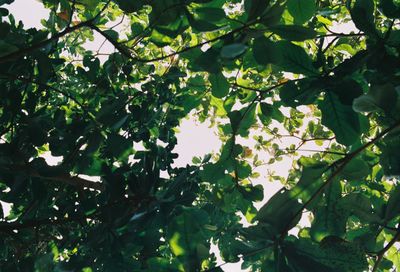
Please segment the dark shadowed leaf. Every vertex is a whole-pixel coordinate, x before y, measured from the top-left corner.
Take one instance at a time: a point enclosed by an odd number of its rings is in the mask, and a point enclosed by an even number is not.
[[[230,87],[230,85],[225,77],[222,73],[218,73],[220,74],[210,74],[209,78],[211,85],[212,89],[212,93],[214,97],[220,98],[224,97],[228,94]]]
[[[302,41],[315,38],[317,34],[315,30],[301,26],[297,25],[277,25],[269,28],[274,33],[278,35],[282,38],[291,41]]]
[[[336,139],[339,143],[346,145],[350,145],[356,142],[359,138],[361,132],[360,129],[360,124],[358,115],[353,111],[352,107],[347,105],[343,105],[335,94],[327,93],[325,96],[324,100],[319,103],[319,107],[322,113],[322,123],[329,128],[335,133]]]
[[[311,76],[315,76],[318,75],[318,71],[313,67],[312,61],[310,57],[303,48],[292,43],[285,41],[279,41],[277,45],[281,55],[281,58],[278,64],[284,71],[289,72]]]

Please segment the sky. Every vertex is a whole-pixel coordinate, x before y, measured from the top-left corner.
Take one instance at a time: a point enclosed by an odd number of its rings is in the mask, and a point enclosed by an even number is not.
[[[176,135],[178,143],[174,152],[179,154],[179,158],[175,160],[174,166],[186,166],[186,164],[191,163],[193,157],[196,156],[202,157],[209,153],[217,153],[222,144],[217,135],[216,128],[212,128],[207,121],[203,123],[196,122],[193,116],[182,120],[179,129],[180,132]],[[17,0],[7,8],[13,14],[17,21],[22,20],[26,28],[34,27],[38,28],[42,28],[40,21],[48,17],[48,12],[39,1],[33,0]],[[269,166],[263,166],[256,169],[261,174],[259,178],[252,180],[253,184],[262,184],[264,188],[264,201],[255,204],[258,209],[274,194],[282,188],[282,184],[278,182],[271,182],[267,181],[270,170],[274,171],[278,175],[286,177],[293,162],[289,159],[285,159],[278,164],[274,164],[273,169]],[[330,27],[336,32],[348,33],[355,30],[354,24],[350,23],[343,25]],[[97,50],[104,39],[95,33],[95,39],[86,45],[87,49]],[[224,271],[234,272],[239,271],[245,271],[240,269],[240,262],[233,264],[227,264],[222,267]],[[53,165],[59,163],[62,158],[55,158],[48,153],[43,155],[49,164]],[[293,143],[299,143],[297,139],[285,138],[279,143],[283,148]],[[101,52],[108,53],[115,51],[113,46],[106,42],[102,47]],[[311,142],[309,142],[301,148],[306,149],[315,149],[322,150],[324,147],[319,147]],[[242,140],[241,144],[251,147],[255,144],[255,140],[249,139]],[[269,155],[260,152],[259,157],[265,161],[269,159]],[[4,209],[5,215],[9,209],[9,204],[0,201]],[[307,218],[303,218],[300,224],[307,225],[309,223]],[[217,247],[212,247],[212,251],[218,253]],[[302,155],[309,155],[311,152],[303,152]],[[284,114],[288,112],[288,109],[283,109]],[[304,108],[302,110],[306,112],[310,109]],[[98,180],[98,177],[92,177],[93,180]],[[275,124],[279,128],[283,127],[279,124]],[[222,263],[221,257],[217,259]],[[295,235],[297,230],[292,230]]]

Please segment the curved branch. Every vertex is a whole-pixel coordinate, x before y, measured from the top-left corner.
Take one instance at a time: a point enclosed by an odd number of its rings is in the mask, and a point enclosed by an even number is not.
[[[291,83],[293,83],[301,80],[304,78],[300,78],[298,79],[294,79],[281,82],[269,87],[266,89],[261,89],[245,86],[241,85],[237,83],[232,83],[231,85],[235,87],[241,88],[247,90],[258,92],[262,95],[269,92],[286,84]]]
[[[280,239],[284,238],[289,230],[293,220],[302,214],[303,210],[317,197],[323,192],[325,188],[331,184],[334,180],[341,172],[350,161],[358,155],[364,150],[370,146],[374,144],[382,138],[388,133],[400,126],[400,119],[391,126],[384,130],[380,133],[373,139],[357,149],[351,153],[347,154],[345,157],[338,160],[331,164],[328,169],[338,165],[338,166],[330,175],[325,183],[321,185],[318,189],[302,206],[291,218],[286,225],[283,232],[282,230]]]

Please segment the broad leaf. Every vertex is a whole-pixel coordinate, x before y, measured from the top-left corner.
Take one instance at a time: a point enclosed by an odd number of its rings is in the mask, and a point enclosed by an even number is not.
[[[287,5],[288,10],[289,12],[293,17],[296,24],[302,24],[309,20],[314,14],[316,10],[316,4],[315,0],[288,0]]]
[[[400,7],[397,1],[397,4],[396,1],[392,0],[381,0],[380,2],[380,6],[382,10],[385,15],[386,16],[390,18],[399,18],[400,16]]]
[[[247,48],[248,47],[243,44],[239,43],[235,43],[233,44],[227,45],[221,48],[221,57],[229,59],[231,59],[235,58],[239,56],[245,52]]]
[[[230,87],[230,85],[225,77],[222,73],[217,73],[219,74],[210,74],[209,78],[211,85],[212,89],[212,93],[214,97],[220,98],[224,97],[228,94]]]
[[[317,34],[315,30],[301,26],[297,25],[275,25],[277,26],[270,27],[270,30],[284,39],[291,41],[302,41],[315,38]]]
[[[395,187],[390,193],[390,195],[386,206],[385,215],[385,221],[389,221],[400,214],[400,207],[399,203],[400,199],[400,186],[395,186]]]
[[[335,94],[330,93],[326,93],[324,100],[319,103],[319,107],[322,113],[322,123],[329,128],[335,133],[336,139],[339,143],[349,146],[356,142],[358,140],[361,133],[360,128],[360,124],[358,115],[353,111],[351,106],[343,105]]]
[[[245,0],[244,3],[245,10],[248,15],[248,21],[251,21],[257,18],[258,17],[263,15],[265,11],[269,4],[270,0]]]
[[[275,43],[264,37],[260,37],[256,39],[255,38],[253,45],[253,50],[252,50],[254,58],[258,64],[265,65],[271,63],[275,63],[275,64],[280,62],[280,58],[279,49],[277,45]]]
[[[372,0],[356,0],[353,7],[350,10],[351,17],[357,28],[365,32],[374,34],[373,33],[377,30],[375,29],[374,12],[375,8],[374,1]]]
[[[281,56],[281,58],[278,64],[284,71],[289,72],[311,76],[315,76],[318,75],[318,71],[313,67],[312,61],[310,57],[303,48],[292,43],[286,41],[282,41],[277,43]]]

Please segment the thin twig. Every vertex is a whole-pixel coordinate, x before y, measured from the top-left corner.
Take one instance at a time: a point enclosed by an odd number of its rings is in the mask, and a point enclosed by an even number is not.
[[[0,57],[0,63],[2,63],[14,60],[17,58],[24,56],[36,50],[45,46],[50,43],[55,41],[64,36],[79,29],[84,27],[88,27],[89,25],[93,24],[107,7],[111,1],[112,0],[109,0],[97,15],[96,15],[92,18],[88,20],[71,27],[68,27],[64,30],[58,33],[47,39],[32,45],[29,47],[23,48],[17,51],[15,51],[11,53],[4,56]]]

